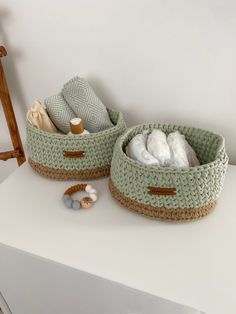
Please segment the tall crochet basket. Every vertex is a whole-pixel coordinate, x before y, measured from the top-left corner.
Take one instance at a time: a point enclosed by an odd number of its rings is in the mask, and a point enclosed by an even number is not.
[[[228,159],[225,149],[223,137],[214,133],[200,129],[189,127],[165,124],[151,124],[147,125],[141,125],[130,128],[122,135],[118,139],[115,146],[111,167],[111,176],[109,182],[109,187],[112,195],[116,199],[124,206],[136,212],[155,218],[178,221],[196,219],[207,215],[215,206],[222,188],[227,167]],[[177,130],[184,134],[187,140],[194,149],[200,161],[201,165],[196,167],[182,168],[176,168],[145,165],[131,159],[125,154],[125,148],[129,141],[137,134],[145,130],[151,130],[155,128],[159,128],[167,134]]]
[[[103,177],[109,175],[110,171],[110,167],[114,146],[117,139],[126,129],[126,125],[122,114],[108,109],[109,116],[115,127],[113,127],[98,133],[92,133],[88,135],[79,136],[77,135],[68,135],[45,132],[34,127],[28,122],[26,128],[27,144],[29,155],[29,163],[33,169],[42,175],[55,179],[61,180],[84,179],[93,179]]]

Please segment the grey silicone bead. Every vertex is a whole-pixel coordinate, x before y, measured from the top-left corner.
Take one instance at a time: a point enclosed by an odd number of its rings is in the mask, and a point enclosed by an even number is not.
[[[70,198],[64,201],[65,206],[68,208],[72,208],[72,205],[73,201],[71,197]]]
[[[66,194],[64,195],[63,196],[63,200],[64,202],[72,197],[69,196],[71,195]]]
[[[72,203],[72,208],[76,210],[79,209],[80,209],[81,205],[80,206],[80,201],[76,200],[75,199]]]

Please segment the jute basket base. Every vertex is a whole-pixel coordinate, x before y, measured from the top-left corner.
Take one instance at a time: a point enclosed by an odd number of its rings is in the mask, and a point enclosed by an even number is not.
[[[38,173],[41,175],[54,179],[59,180],[73,180],[78,179],[85,180],[95,179],[108,176],[110,173],[110,165],[107,165],[103,167],[91,169],[79,170],[72,170],[56,169],[45,166],[42,165],[34,161],[30,158],[29,159],[29,163],[32,168]]]
[[[157,219],[175,221],[182,221],[193,220],[201,218],[207,215],[215,208],[217,201],[212,202],[212,203],[202,207],[196,208],[173,208],[155,207],[148,205],[142,204],[134,200],[128,198],[115,187],[113,183],[111,177],[109,180],[109,188],[112,195],[115,199],[119,201],[121,205],[131,210],[143,215],[151,217]]]

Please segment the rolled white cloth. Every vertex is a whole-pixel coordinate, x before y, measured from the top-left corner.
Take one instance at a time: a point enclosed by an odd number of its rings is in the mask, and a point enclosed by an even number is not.
[[[27,115],[27,119],[31,125],[32,125],[37,128],[46,132],[57,133],[59,132],[50,119],[43,105],[38,101],[34,101],[30,109],[28,110]]]
[[[200,164],[197,158],[196,154],[193,149],[186,140],[184,135],[180,134],[177,130],[176,132],[170,133],[167,138],[167,141],[169,145],[171,154],[171,166],[182,167],[196,166]]]
[[[152,155],[159,161],[161,167],[162,166],[169,166],[170,164],[171,157],[170,150],[169,146],[167,142],[166,134],[162,131],[158,129],[154,129],[148,137],[147,142],[147,148],[148,152]]]
[[[190,167],[199,166],[200,164],[200,163],[193,148],[190,145],[185,138],[184,136],[185,143],[185,147],[188,160],[189,164]]]
[[[126,153],[129,157],[142,163],[148,165],[159,165],[159,161],[148,152],[146,147],[147,143],[147,135],[143,134],[137,134],[137,135],[133,137],[133,138],[128,144],[126,148]]]

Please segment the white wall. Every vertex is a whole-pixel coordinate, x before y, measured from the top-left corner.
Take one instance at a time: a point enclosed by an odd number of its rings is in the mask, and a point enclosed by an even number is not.
[[[24,134],[24,118],[26,110],[34,99],[42,99],[59,91],[64,82],[77,74],[86,77],[105,104],[109,106],[125,112],[129,125],[145,122],[159,121],[190,125],[206,128],[223,134],[226,138],[228,152],[232,163],[236,163],[236,145],[234,145],[234,134],[236,130],[235,118],[236,86],[236,2],[232,0],[114,0],[59,0],[55,1],[41,0],[22,1],[10,0],[0,3],[0,31],[10,55],[4,61],[21,130]],[[5,134],[0,132],[0,146],[8,141]]]

